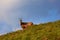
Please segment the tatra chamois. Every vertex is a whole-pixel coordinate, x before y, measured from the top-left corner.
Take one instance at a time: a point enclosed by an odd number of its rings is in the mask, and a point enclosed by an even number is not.
[[[20,19],[20,24],[23,29],[28,28],[26,27],[30,26],[34,24],[31,22],[22,22],[22,19]]]

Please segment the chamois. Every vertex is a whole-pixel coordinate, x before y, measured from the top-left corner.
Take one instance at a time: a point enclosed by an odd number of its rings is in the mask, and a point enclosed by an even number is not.
[[[20,24],[23,29],[25,29],[29,26],[32,26],[34,24],[31,22],[22,22],[22,19],[20,19]]]

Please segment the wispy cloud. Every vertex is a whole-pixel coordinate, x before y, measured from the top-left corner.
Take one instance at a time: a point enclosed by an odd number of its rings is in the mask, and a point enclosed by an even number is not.
[[[4,31],[7,31],[10,27],[12,27],[12,31],[14,31],[14,30],[18,30],[19,28],[16,27],[18,26],[18,16],[21,16],[23,14],[21,13],[20,10],[18,14],[18,11],[15,11],[17,8],[21,8],[22,6],[25,6],[29,2],[25,0],[0,0],[0,22],[3,22],[4,21],[6,24],[5,24],[6,26],[1,26],[2,27],[2,30],[0,30],[4,32]],[[7,25],[10,25],[10,26],[7,26]],[[19,15],[19,14],[21,14]],[[4,24],[4,23],[3,24]],[[1,33],[1,32],[0,33]]]
[[[52,2],[56,2],[56,0],[47,0],[52,3]]]

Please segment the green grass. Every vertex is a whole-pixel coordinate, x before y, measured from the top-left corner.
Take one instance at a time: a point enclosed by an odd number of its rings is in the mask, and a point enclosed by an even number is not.
[[[23,30],[19,30],[15,32],[8,33],[5,35],[0,36],[0,40],[48,40],[46,39],[51,40],[60,40],[60,19],[59,21],[51,22],[46,23],[37,25],[35,25],[27,27],[27,29]]]

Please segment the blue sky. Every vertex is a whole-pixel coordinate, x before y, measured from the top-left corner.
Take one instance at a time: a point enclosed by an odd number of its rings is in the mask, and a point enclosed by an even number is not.
[[[22,29],[21,28],[19,24],[19,18],[22,18],[23,20],[23,21],[27,22],[31,22],[30,21],[34,23],[35,24],[43,23],[53,21],[60,20],[59,16],[60,18],[60,0],[0,0],[0,34],[4,34],[10,32],[18,30]]]

